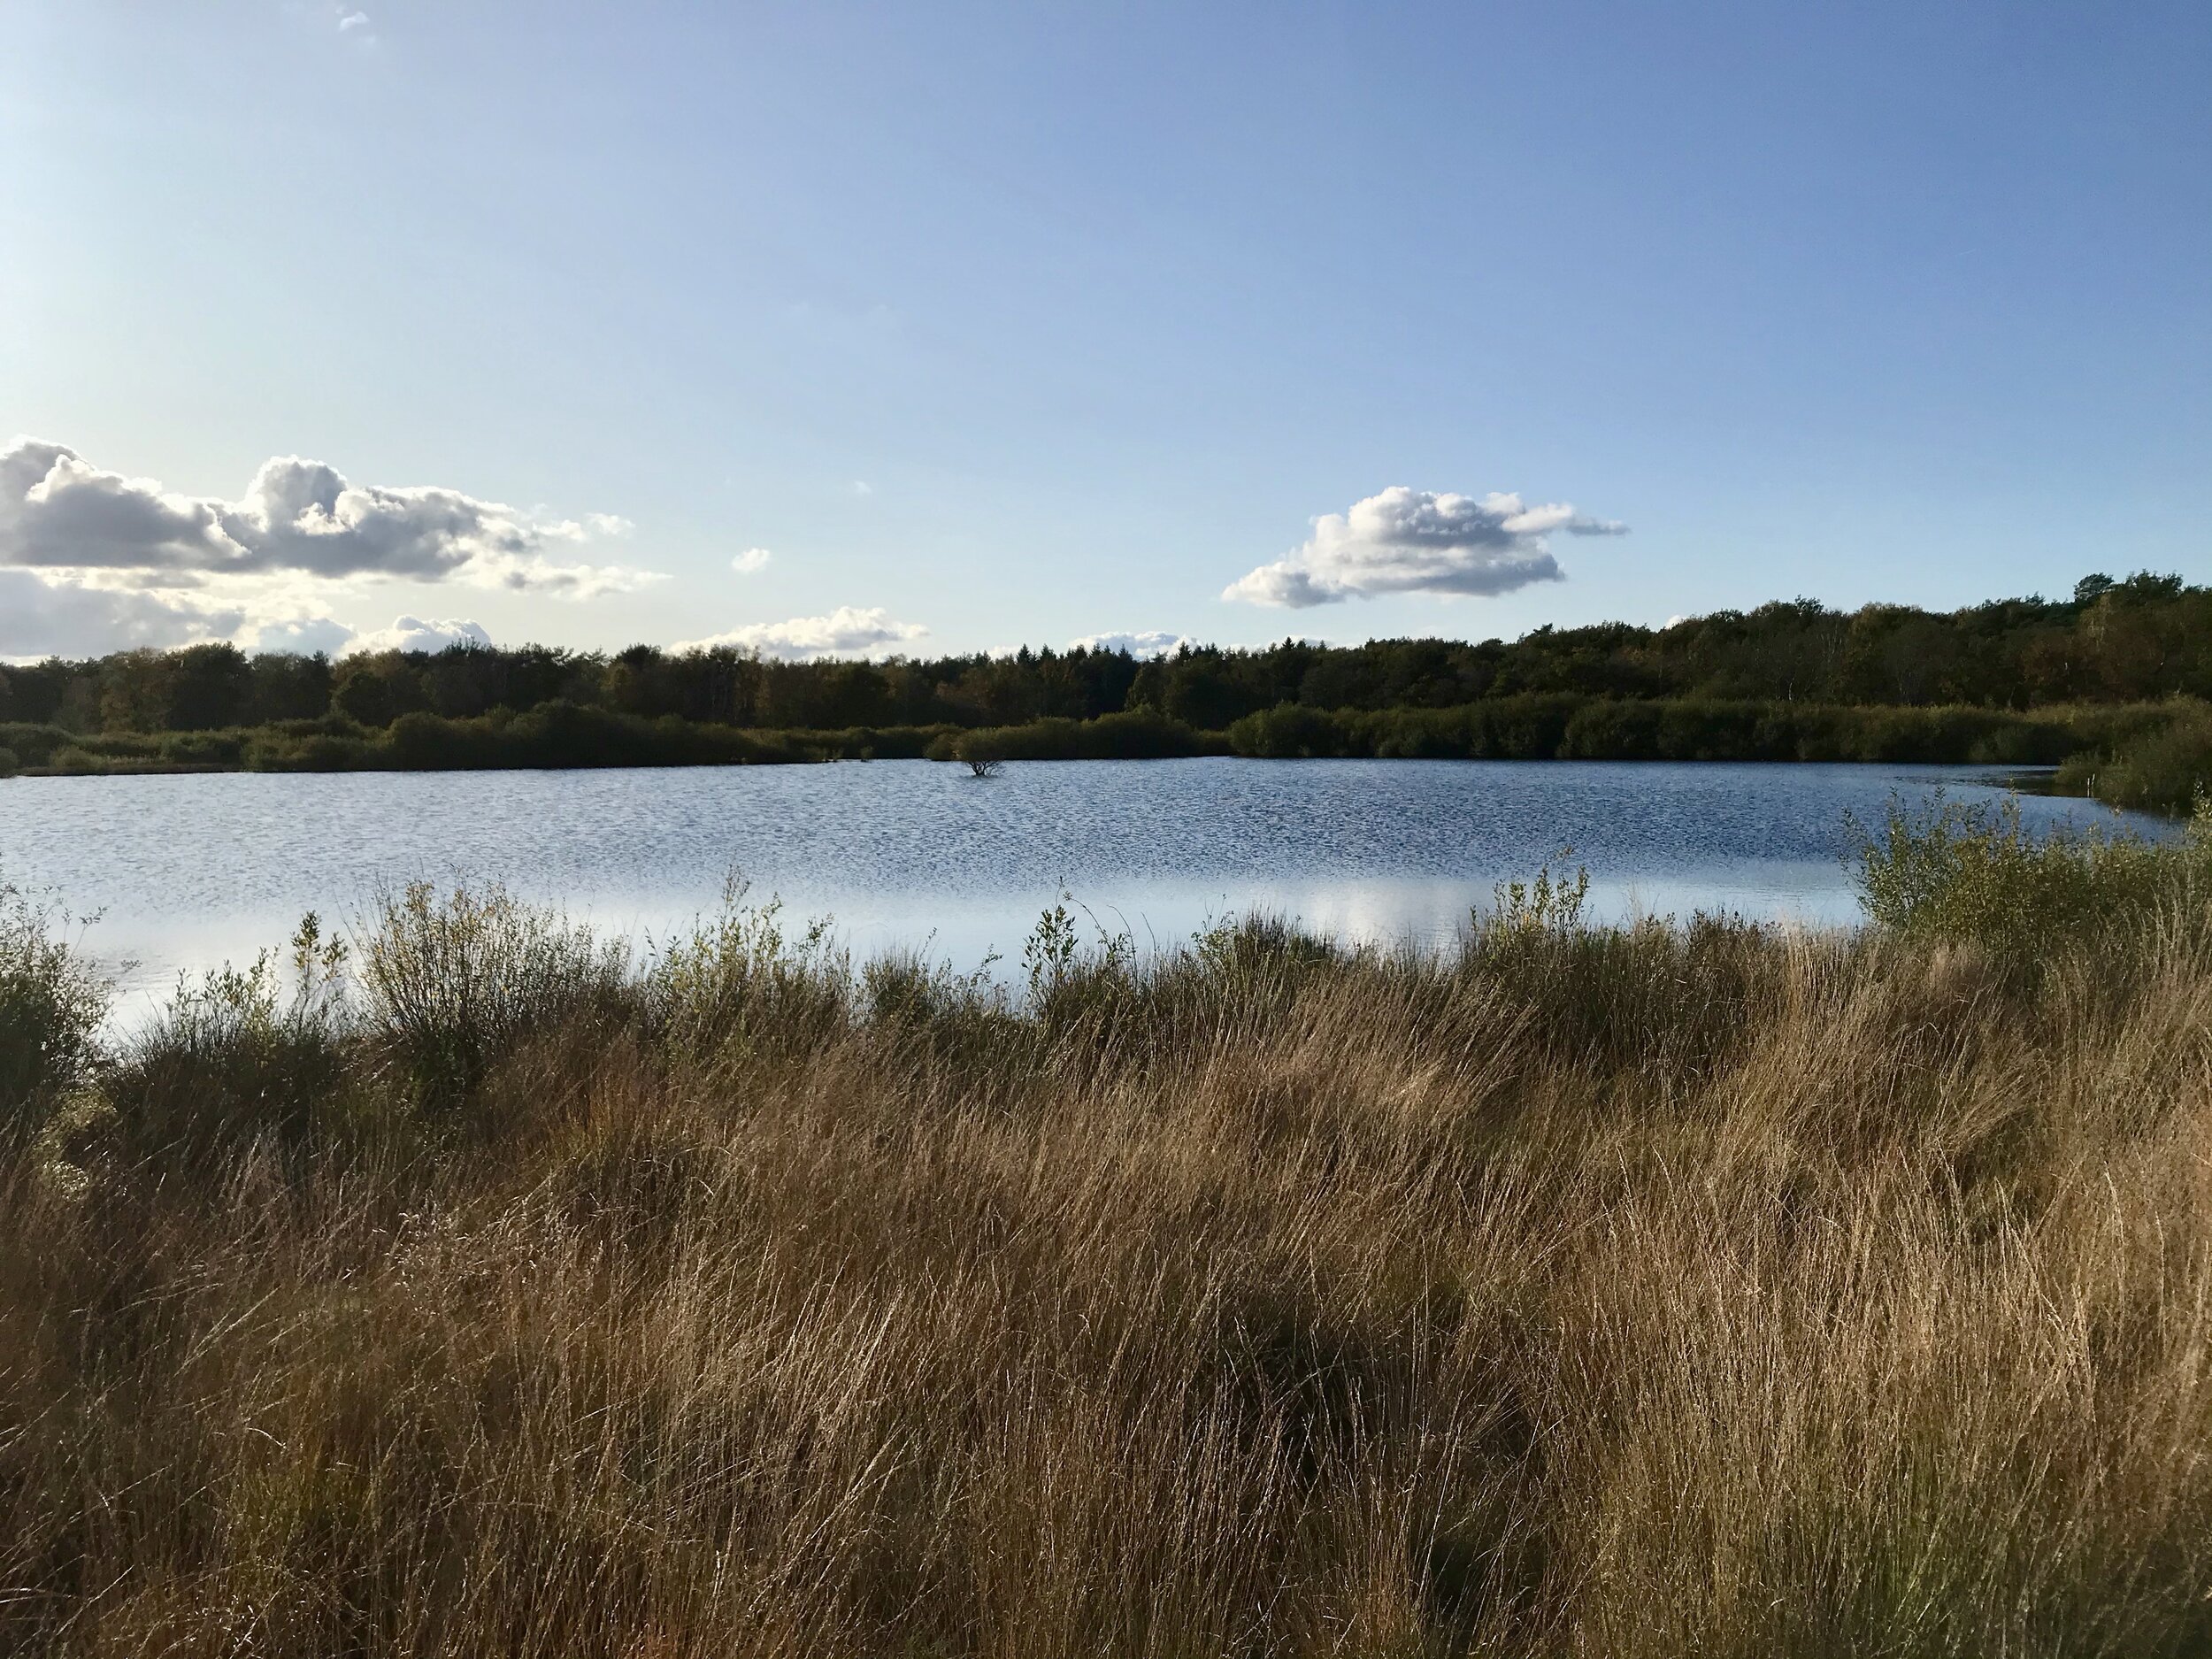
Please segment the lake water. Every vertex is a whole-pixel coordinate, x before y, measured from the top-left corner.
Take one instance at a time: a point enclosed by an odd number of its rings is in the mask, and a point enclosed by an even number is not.
[[[1020,764],[988,781],[926,761],[694,770],[20,779],[0,780],[0,876],[55,893],[77,913],[101,912],[86,943],[139,990],[282,940],[304,910],[349,918],[382,889],[409,879],[500,882],[617,930],[658,933],[715,905],[727,873],[740,872],[800,918],[827,914],[857,955],[913,945],[967,968],[994,949],[1013,957],[1040,912],[1064,889],[1142,947],[1180,941],[1212,919],[1260,908],[1349,938],[1447,941],[1500,879],[1526,875],[1571,844],[1604,915],[1722,909],[1816,923],[1848,922],[1857,914],[1842,865],[1844,812],[1878,816],[1893,791],[1915,798],[1940,785],[1960,798],[1996,796],[2008,775],[1993,769],[1841,765],[1209,760]],[[2100,815],[2083,803],[2024,796],[2021,810],[2036,825]]]

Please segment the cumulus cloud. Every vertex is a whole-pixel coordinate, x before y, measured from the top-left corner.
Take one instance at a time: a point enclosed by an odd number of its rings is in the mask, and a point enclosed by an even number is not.
[[[342,655],[352,655],[365,652],[398,651],[438,652],[457,645],[491,646],[493,642],[486,628],[472,620],[453,619],[427,620],[405,615],[397,618],[390,627],[352,635],[342,646]]]
[[[777,623],[744,626],[717,635],[679,643],[671,649],[680,651],[728,647],[787,660],[804,660],[832,656],[863,655],[921,637],[928,631],[921,626],[893,620],[883,608],[841,607],[827,616],[796,618]]]
[[[318,654],[336,655],[355,637],[355,630],[329,618],[316,617],[262,623],[255,634],[252,649],[260,653],[309,655]]]
[[[772,550],[760,547],[754,547],[744,549],[732,558],[731,566],[733,571],[744,574],[755,573],[766,567],[772,558]]]
[[[1185,636],[1169,632],[1156,631],[1109,633],[1087,636],[1070,641],[1069,649],[1110,652],[1125,651],[1138,658],[1148,658],[1171,655],[1188,641]]]
[[[1319,517],[1310,541],[1286,557],[1254,570],[1223,591],[1225,598],[1262,604],[1301,608],[1401,591],[1494,596],[1538,581],[1564,580],[1548,542],[1554,531],[1579,535],[1625,534],[1626,525],[1584,516],[1567,504],[1526,505],[1518,495],[1495,492],[1480,497],[1417,490],[1399,485],[1360,501],[1344,513]]]
[[[295,572],[327,580],[373,576],[434,582],[448,580],[580,598],[631,588],[653,577],[630,569],[554,563],[545,556],[549,545],[587,540],[613,520],[541,524],[508,507],[442,488],[357,486],[326,464],[294,457],[265,461],[242,496],[234,502],[170,492],[155,480],[99,469],[64,445],[20,437],[0,451],[0,565],[60,571],[127,572],[141,587],[175,588],[213,578]]]
[[[59,584],[25,571],[0,569],[0,657],[85,657],[142,647],[168,648],[227,636],[244,625],[245,613],[237,608],[199,604],[178,596]]]

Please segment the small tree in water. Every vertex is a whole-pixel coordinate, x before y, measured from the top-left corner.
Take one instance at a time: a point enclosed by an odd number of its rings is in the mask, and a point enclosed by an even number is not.
[[[979,733],[969,733],[956,740],[954,749],[955,757],[968,767],[972,776],[978,780],[998,777],[1003,770],[1004,760],[997,743]]]

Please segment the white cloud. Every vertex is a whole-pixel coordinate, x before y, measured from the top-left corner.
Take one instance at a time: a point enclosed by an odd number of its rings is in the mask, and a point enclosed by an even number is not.
[[[378,43],[372,19],[368,14],[343,0],[325,0],[324,12],[341,39],[361,50],[373,50]]]
[[[316,617],[266,622],[258,626],[251,649],[260,653],[323,654],[336,656],[355,638],[355,630],[329,618]]]
[[[1548,542],[1555,530],[1586,536],[1625,534],[1625,525],[1582,516],[1568,504],[1526,505],[1517,495],[1496,492],[1479,498],[1397,486],[1356,503],[1347,512],[1317,518],[1311,539],[1288,557],[1252,571],[1224,591],[1223,598],[1270,605],[1305,607],[1400,591],[1484,595],[1502,594],[1539,581],[1564,580]]]
[[[1087,636],[1070,641],[1069,649],[1110,652],[1125,651],[1137,658],[1148,658],[1171,655],[1188,641],[1185,636],[1165,631],[1109,633]]]
[[[488,631],[475,621],[457,619],[427,620],[411,616],[401,616],[388,628],[354,635],[342,647],[344,655],[386,651],[439,652],[455,645],[468,644],[488,648],[493,643]]]
[[[714,636],[679,643],[670,649],[678,651],[729,647],[790,661],[833,656],[865,654],[923,636],[928,631],[920,625],[894,621],[883,608],[856,608],[844,605],[827,616],[796,618],[778,623],[744,626]]]
[[[869,496],[875,493],[875,487],[867,480],[856,479],[850,482],[849,488],[851,493],[857,496]]]
[[[733,557],[731,562],[731,568],[739,573],[747,574],[756,573],[767,566],[772,558],[772,550],[760,547],[752,547],[745,549]]]
[[[593,522],[543,525],[512,509],[442,488],[357,486],[323,462],[279,457],[264,463],[240,500],[196,497],[165,490],[157,481],[97,469],[63,445],[20,437],[0,452],[0,565],[60,571],[130,572],[136,586],[155,589],[196,586],[203,579],[296,572],[319,578],[388,577],[429,582],[448,580],[580,598],[634,588],[653,575],[625,568],[555,564],[544,557],[549,543],[583,541],[600,532]]]
[[[0,657],[88,657],[142,647],[167,648],[227,637],[244,624],[243,611],[218,604],[202,604],[177,596],[59,584],[25,571],[0,569]]]
[[[620,515],[596,512],[585,514],[581,519],[552,520],[544,517],[541,511],[530,516],[529,521],[541,535],[549,540],[581,541],[597,539],[626,539],[634,534],[634,523]]]

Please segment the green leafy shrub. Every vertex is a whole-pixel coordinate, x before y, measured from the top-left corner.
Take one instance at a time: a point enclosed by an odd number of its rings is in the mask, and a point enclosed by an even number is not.
[[[1286,702],[1237,720],[1228,729],[1228,741],[1236,754],[1256,757],[1283,758],[1342,756],[1347,752],[1348,736],[1344,723],[1331,712]]]
[[[1515,879],[1495,883],[1492,906],[1474,910],[1471,919],[1476,941],[1500,946],[1537,933],[1578,933],[1586,931],[1586,911],[1590,882],[1588,868],[1578,865],[1571,879],[1563,872],[1555,877],[1548,859],[1530,882]],[[1558,856],[1562,863],[1572,856],[1571,849],[1563,849]]]
[[[1023,725],[978,728],[937,738],[927,749],[931,758],[965,758],[964,749],[982,747],[1002,760],[1135,759],[1165,758],[1227,751],[1226,740],[1198,732],[1181,722],[1148,708],[1082,721],[1049,717]]]
[[[814,918],[795,937],[786,931],[780,899],[749,904],[748,883],[734,876],[726,884],[720,910],[655,949],[644,973],[641,992],[648,1027],[673,1054],[703,1060],[733,1046],[749,1050],[766,1034],[805,1046],[841,1024],[850,1004],[851,978],[849,964],[835,944],[828,918]]]
[[[284,1145],[298,1147],[342,1093],[345,1040],[351,1023],[344,995],[348,947],[310,913],[296,933],[290,945],[291,987],[288,995],[273,955],[265,951],[244,971],[228,966],[182,981],[158,1020],[127,1041],[106,1086],[115,1125],[134,1156],[191,1165],[242,1140],[267,1133]]]
[[[2062,826],[2039,838],[2024,826],[2016,799],[1995,803],[1955,801],[1940,793],[1913,807],[1893,796],[1882,824],[1870,828],[1847,818],[1853,881],[1870,921],[1891,934],[1971,941],[2012,957],[2030,955],[2056,941],[2111,927],[2139,926],[2147,913],[2164,906],[2200,902],[2212,889],[2212,818],[2200,817],[2179,843],[2161,843],[2100,825],[2077,830]]]
[[[459,888],[442,900],[429,882],[415,882],[384,902],[360,944],[361,979],[371,1028],[397,1057],[411,1096],[425,1107],[442,1110],[456,1107],[480,1086],[494,1061],[534,1033],[626,1011],[628,950],[549,910],[531,907],[496,885],[480,893]]]
[[[0,1135],[11,1133],[35,1120],[60,1094],[87,1079],[96,1061],[97,1035],[109,1007],[111,988],[72,947],[66,936],[70,918],[55,905],[35,902],[17,885],[0,880]]]
[[[1127,927],[1110,928],[1064,889],[1052,906],[1045,910],[1022,947],[1021,963],[1026,987],[1026,1004],[1048,1040],[1064,1039],[1080,1026],[1100,1031],[1132,1007],[1136,989],[1136,941]]]
[[[1005,761],[1004,749],[996,733],[986,731],[963,733],[953,741],[951,753],[954,760],[966,766],[971,775],[979,779],[995,777],[1002,772]]]
[[[2105,752],[2086,752],[2071,757],[2060,769],[2059,786],[2069,792],[2085,794],[2115,806],[2162,811],[2185,810],[2212,787],[2212,709],[2196,702],[2179,704],[2165,723],[2130,736]]]

